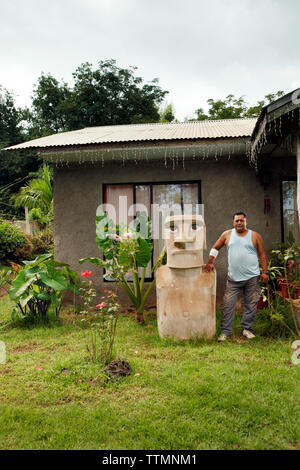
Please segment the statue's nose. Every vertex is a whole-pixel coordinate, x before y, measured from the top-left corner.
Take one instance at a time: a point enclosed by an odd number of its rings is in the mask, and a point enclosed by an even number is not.
[[[176,245],[176,243],[191,243],[195,241],[196,237],[195,235],[190,235],[182,233],[181,236],[175,238],[174,241],[175,247]]]

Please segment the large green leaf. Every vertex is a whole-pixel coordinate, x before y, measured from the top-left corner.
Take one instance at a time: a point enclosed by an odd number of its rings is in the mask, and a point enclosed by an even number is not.
[[[22,270],[18,275],[13,281],[11,285],[11,287],[9,291],[10,298],[13,300],[17,299],[27,290],[30,285],[34,283],[35,279],[34,275],[29,277],[29,279],[26,275],[26,270]]]
[[[115,228],[112,220],[104,213],[97,213],[96,220],[96,240],[97,244],[100,249],[104,249],[107,243],[108,235],[110,234],[114,234],[116,233],[114,229]]]
[[[100,266],[104,266],[105,264],[105,263],[102,259],[95,257],[89,257],[85,258],[79,259],[79,263],[81,264],[88,261],[93,264]]]
[[[47,273],[41,273],[40,276],[41,281],[46,285],[50,287],[56,291],[60,291],[68,289],[68,283],[64,277],[63,273],[56,272],[55,275],[50,277]]]
[[[136,253],[135,257],[137,266],[142,267],[146,267],[150,261],[152,256],[152,249],[144,238],[140,237],[138,239],[138,243],[139,247],[137,252]]]
[[[143,238],[148,242],[148,244],[152,245],[152,224],[151,219],[147,214],[145,211],[142,211],[135,220],[134,223],[136,233]]]
[[[23,264],[27,266],[30,266],[31,268],[41,263],[42,262],[51,258],[53,258],[53,255],[50,253],[45,253],[47,254],[42,254],[37,256],[34,260],[30,261],[23,261]]]
[[[20,299],[20,304],[23,309],[27,304],[29,301],[33,296],[31,293],[30,295],[23,297]]]
[[[129,253],[125,251],[122,251],[118,257],[118,261],[119,265],[127,268],[130,269],[134,267],[133,262],[132,255]]]
[[[36,297],[37,299],[42,300],[50,300],[50,295],[48,293],[44,292],[41,292],[37,294]]]
[[[53,260],[51,264],[53,265],[51,266],[60,267],[69,267],[69,264],[67,263],[55,261]]]

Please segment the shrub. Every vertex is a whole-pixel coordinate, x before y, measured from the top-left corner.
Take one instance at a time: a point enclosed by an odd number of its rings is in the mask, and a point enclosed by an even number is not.
[[[53,237],[53,233],[52,229],[48,228],[45,229],[37,233],[33,236],[32,235],[30,239],[32,246],[32,250],[31,257],[33,258],[40,254],[47,253],[52,253],[53,255],[53,246],[54,242]]]
[[[112,360],[114,344],[116,332],[117,322],[120,310],[120,304],[117,303],[117,297],[115,293],[110,290],[104,302],[99,303],[96,307],[98,313],[90,315],[82,320],[88,322],[88,330],[89,334],[87,340],[86,348],[92,363],[99,362],[104,367]]]
[[[17,301],[12,314],[12,319],[15,320],[20,316],[24,319],[42,317],[46,318],[48,310],[51,305],[54,307],[57,317],[61,308],[62,296],[62,290],[70,289],[76,293],[79,293],[77,286],[79,282],[78,274],[71,270],[68,264],[54,261],[52,254],[44,254],[38,256],[34,261],[25,261],[24,266],[13,281],[10,288],[9,293],[11,299]]]
[[[20,263],[25,260],[31,259],[32,257],[32,247],[31,240],[29,235],[24,235],[25,239],[25,243],[19,247],[14,251],[14,256],[13,254],[14,259]]]
[[[271,300],[269,307],[262,309],[257,311],[254,324],[254,329],[257,334],[261,336],[272,337],[272,338],[283,337],[297,336],[297,329],[291,311],[289,307],[284,300],[279,297]]]
[[[0,219],[0,260],[6,261],[10,259],[20,261],[20,250],[24,249],[29,243],[25,236],[18,227],[15,226],[11,223]],[[30,253],[29,246],[28,248]]]
[[[36,208],[32,208],[29,212],[29,219],[35,221],[36,221],[41,225],[39,226],[45,227],[50,225],[52,221],[51,213],[47,214],[45,214],[41,208],[37,207]]]

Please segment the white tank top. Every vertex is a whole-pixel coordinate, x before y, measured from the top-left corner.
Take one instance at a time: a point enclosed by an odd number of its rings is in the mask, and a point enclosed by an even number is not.
[[[236,230],[232,229],[229,243],[227,247],[228,253],[228,275],[230,279],[237,282],[247,280],[260,274],[259,261],[257,251],[252,242],[252,230],[248,230],[248,233],[242,237],[237,235]]]

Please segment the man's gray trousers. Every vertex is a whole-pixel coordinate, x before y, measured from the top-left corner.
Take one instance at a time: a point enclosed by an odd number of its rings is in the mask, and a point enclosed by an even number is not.
[[[253,332],[252,328],[257,310],[257,304],[260,297],[260,293],[259,284],[260,276],[256,276],[247,280],[238,282],[232,280],[228,278],[224,297],[223,308],[223,312],[221,324],[221,332],[227,336],[232,335],[235,308],[238,297],[242,291],[244,294],[244,310],[242,320],[242,328]]]

